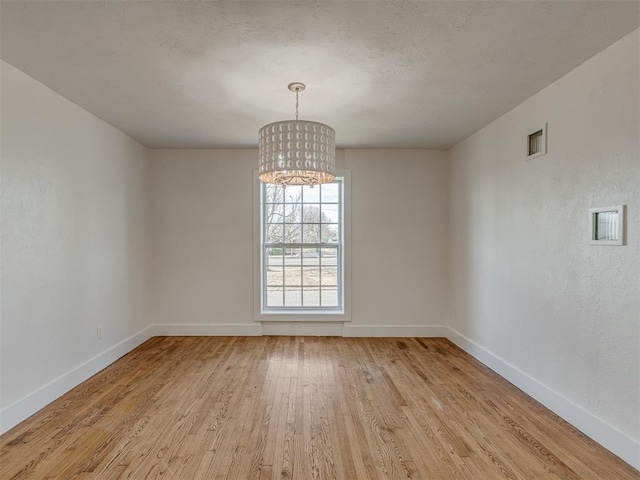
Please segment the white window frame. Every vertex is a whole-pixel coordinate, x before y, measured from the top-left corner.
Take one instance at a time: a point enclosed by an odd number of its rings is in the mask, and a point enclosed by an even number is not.
[[[341,302],[341,308],[328,308],[316,307],[302,308],[288,307],[263,309],[263,303],[263,242],[263,197],[257,171],[254,171],[254,253],[254,321],[267,322],[343,322],[350,321],[351,279],[351,269],[350,260],[351,256],[350,231],[350,170],[338,170],[335,176],[342,179],[342,246],[338,263],[341,276],[341,291],[339,295]]]

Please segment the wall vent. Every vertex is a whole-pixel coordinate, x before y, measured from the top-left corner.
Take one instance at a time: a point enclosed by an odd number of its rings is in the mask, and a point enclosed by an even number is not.
[[[527,153],[526,158],[529,159],[545,154],[546,154],[546,135],[547,125],[546,123],[541,127],[536,129],[531,133],[527,135]]]
[[[618,205],[620,206],[592,208],[589,210],[590,218],[591,245],[611,245],[622,246],[625,242],[625,211],[626,205]]]

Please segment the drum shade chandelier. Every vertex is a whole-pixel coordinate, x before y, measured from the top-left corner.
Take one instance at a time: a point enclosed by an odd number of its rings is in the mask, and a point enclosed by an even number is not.
[[[295,93],[296,97],[295,120],[282,121],[269,124],[261,128],[259,132],[259,179],[263,182],[285,186],[290,185],[317,185],[333,181],[335,177],[335,131],[327,125],[315,122],[299,120],[299,93],[305,90],[306,86],[302,83],[295,82],[288,85],[289,90]]]

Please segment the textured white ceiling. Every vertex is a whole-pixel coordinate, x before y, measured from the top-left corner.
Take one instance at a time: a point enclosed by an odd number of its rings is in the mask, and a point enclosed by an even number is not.
[[[292,80],[305,82],[308,88],[301,96],[301,118],[328,123],[336,129],[339,147],[449,147],[504,113],[639,26],[639,1],[440,1],[338,1],[334,2],[246,1],[141,1],[3,1],[1,5],[1,57],[81,106],[150,147],[192,148],[257,146],[257,130],[264,124],[294,116],[294,96],[285,88]]]

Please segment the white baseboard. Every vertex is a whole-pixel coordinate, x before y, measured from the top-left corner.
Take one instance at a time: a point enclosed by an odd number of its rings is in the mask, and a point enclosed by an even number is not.
[[[153,336],[258,336],[262,335],[262,326],[258,323],[252,322],[245,324],[157,324],[152,326],[153,332]]]
[[[345,324],[343,331],[343,337],[446,337],[448,333],[448,328],[444,326],[433,325],[427,326],[401,325],[349,325]]]
[[[292,322],[269,322],[261,323],[256,322],[244,324],[157,324],[153,326],[153,336],[258,336],[262,335],[313,336],[375,337],[446,337],[448,333],[447,327],[441,326],[425,326],[403,325],[398,326],[384,325],[353,325],[341,322],[298,322],[300,326],[294,327]]]
[[[76,367],[6,407],[0,411],[0,434],[4,433],[81,383],[91,377],[140,345],[152,337],[151,328],[148,327],[116,344]]]
[[[447,328],[448,332],[447,338],[469,354],[519,388],[610,451],[635,468],[640,470],[640,443],[592,414],[562,395],[493,353],[451,328]]]
[[[269,335],[298,336],[343,336],[343,322],[298,322],[298,326],[294,327],[291,322],[266,322],[262,324],[262,335]]]

